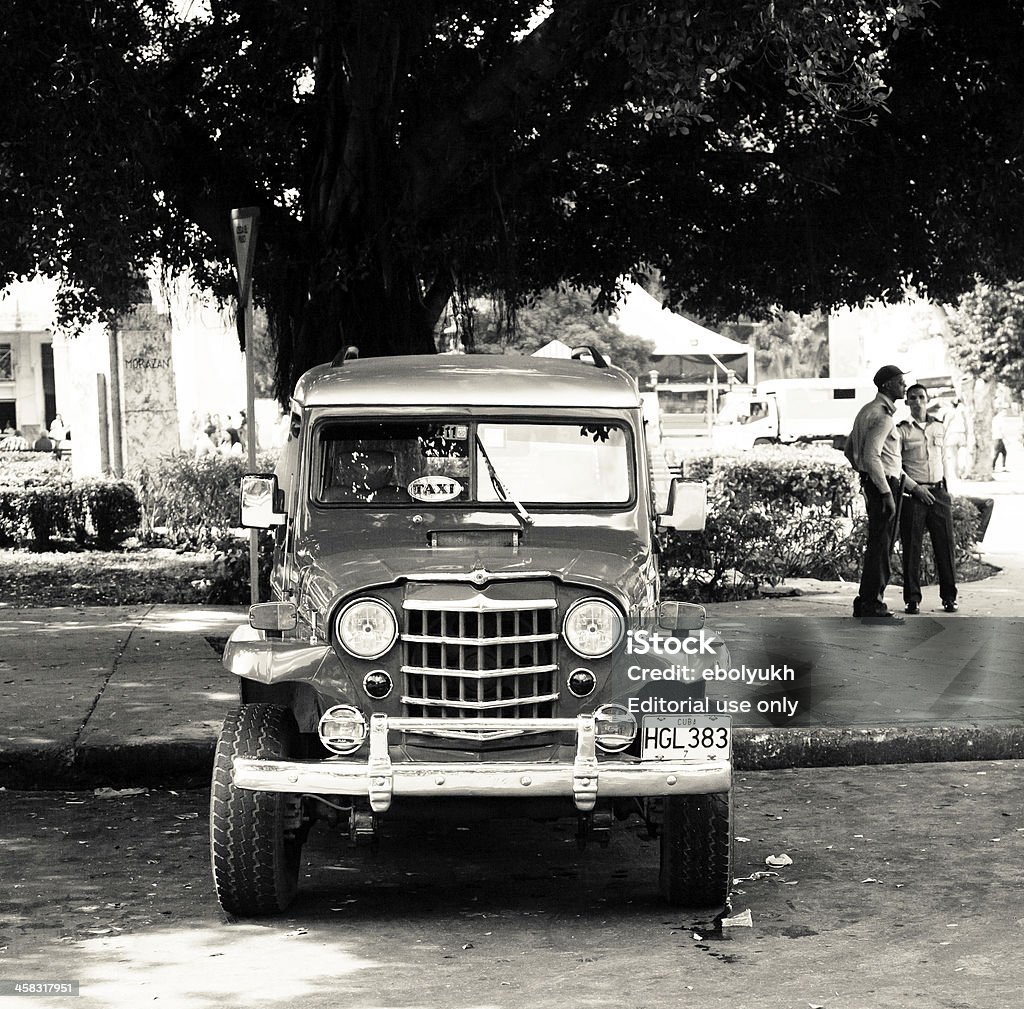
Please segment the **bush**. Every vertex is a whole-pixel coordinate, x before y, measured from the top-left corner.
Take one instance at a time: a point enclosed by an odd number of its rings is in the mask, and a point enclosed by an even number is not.
[[[240,525],[239,496],[240,476],[249,468],[244,457],[209,455],[197,458],[185,453],[176,453],[144,465],[132,474],[141,506],[141,533],[144,539],[155,539],[157,529],[164,529],[167,540],[183,549],[215,549],[229,532]],[[257,461],[257,470],[272,471],[275,458],[264,453]]]
[[[16,487],[49,484],[61,482],[71,483],[71,472],[69,462],[58,460],[53,454],[31,451],[20,452],[0,452],[0,487],[12,486]]]
[[[694,455],[684,460],[684,477],[709,482],[709,513],[705,531],[697,534],[667,534],[662,542],[661,571],[666,592],[679,598],[709,601],[749,597],[765,585],[776,585],[790,577],[858,580],[866,538],[866,520],[858,478],[843,457],[832,450],[767,447],[756,452],[717,457]],[[968,498],[953,498],[955,552],[958,568],[970,560],[977,533],[978,512]],[[926,535],[922,559],[922,585],[938,581],[930,541]],[[902,579],[901,559],[898,550],[893,561],[894,582]]]
[[[709,488],[708,525],[702,534],[667,537],[663,545],[662,572],[669,592],[683,597],[716,600],[754,595],[762,584],[776,585],[787,577],[801,576],[835,578],[849,567],[851,520],[859,494],[858,480],[843,457],[831,449],[779,447],[766,447],[755,452],[713,456],[693,455],[684,460],[683,470],[685,478],[707,481]]]
[[[245,605],[251,602],[249,555],[249,536],[225,536],[216,543],[211,575],[198,586],[202,592],[206,603],[225,605]],[[258,569],[260,600],[270,599],[270,580],[273,557],[273,532],[260,529],[258,541]]]
[[[114,546],[139,528],[141,516],[141,506],[134,488],[128,481],[102,478],[75,480],[72,490],[72,510],[76,540],[83,543],[91,533],[99,547],[106,548]]]
[[[80,544],[95,541],[96,545],[106,547],[112,546],[136,530],[139,522],[139,507],[134,488],[125,481],[102,479],[68,481],[61,479],[49,484],[30,483],[24,486],[0,486],[0,545],[15,546],[28,539],[36,549],[47,549],[55,537],[75,538]]]

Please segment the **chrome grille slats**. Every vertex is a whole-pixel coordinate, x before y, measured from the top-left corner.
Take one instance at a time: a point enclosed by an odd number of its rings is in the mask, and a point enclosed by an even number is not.
[[[403,709],[408,715],[421,717],[494,718],[554,717],[557,706],[557,605],[553,591],[550,595],[524,594],[523,587],[504,584],[483,590],[465,586],[419,586],[419,591],[411,590],[404,602],[403,655]]]

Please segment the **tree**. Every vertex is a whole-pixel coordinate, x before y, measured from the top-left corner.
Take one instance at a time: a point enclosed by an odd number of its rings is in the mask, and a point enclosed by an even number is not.
[[[263,210],[253,289],[275,338],[279,392],[287,392],[296,374],[354,342],[368,355],[432,350],[436,325],[452,295],[499,292],[511,309],[558,283],[596,291],[597,308],[610,309],[621,279],[659,268],[670,305],[710,319],[765,315],[774,304],[801,312],[901,292],[909,273],[919,289],[949,300],[975,271],[1001,281],[1021,262],[1019,154],[1024,34],[1017,0],[934,6],[923,0],[651,0],[629,4],[616,0],[422,0],[214,0],[185,4],[172,0],[9,0],[0,32],[4,146],[0,150],[0,282],[38,271],[63,278],[63,317],[118,313],[130,303],[135,278],[154,258],[226,298],[232,296],[230,209],[249,204]]]
[[[791,312],[781,312],[767,320],[744,325],[744,339],[756,346],[756,373],[759,380],[781,378],[808,378],[827,377],[829,368],[828,324],[821,314],[801,315]]]
[[[1024,395],[1024,283],[1018,281],[995,287],[980,282],[961,298],[955,310],[949,312],[950,329],[949,350],[969,378],[963,391],[969,420],[969,447],[971,451],[971,477],[986,479],[991,476],[993,455],[992,428],[995,386],[1000,382],[1019,396]]]
[[[480,316],[472,326],[474,351],[481,353],[503,353],[509,350],[530,355],[556,338],[571,348],[592,346],[618,366],[637,378],[645,376],[651,367],[650,357],[654,346],[651,341],[625,334],[603,314],[592,310],[592,296],[586,292],[571,290],[552,290],[545,293],[516,313],[515,327],[511,335],[504,329],[502,316],[485,302],[474,310]]]

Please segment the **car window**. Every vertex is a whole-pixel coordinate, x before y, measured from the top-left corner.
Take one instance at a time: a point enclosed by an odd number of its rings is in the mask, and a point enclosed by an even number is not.
[[[518,420],[444,423],[411,420],[364,423],[327,422],[320,427],[315,451],[313,497],[319,504],[411,505],[501,501],[504,491],[511,498],[537,505],[592,504],[625,504],[633,498],[629,438],[625,426],[600,422],[543,423]]]

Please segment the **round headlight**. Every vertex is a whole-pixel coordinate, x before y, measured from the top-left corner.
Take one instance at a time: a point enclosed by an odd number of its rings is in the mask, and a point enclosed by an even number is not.
[[[335,629],[338,642],[353,656],[362,659],[372,659],[380,657],[390,649],[397,639],[397,622],[394,612],[387,604],[375,599],[363,598],[349,603],[340,610],[335,622]]]
[[[569,609],[564,620],[563,633],[568,644],[579,655],[586,658],[600,658],[610,653],[620,643],[623,633],[623,621],[617,609],[606,601],[594,597],[577,601]]]

